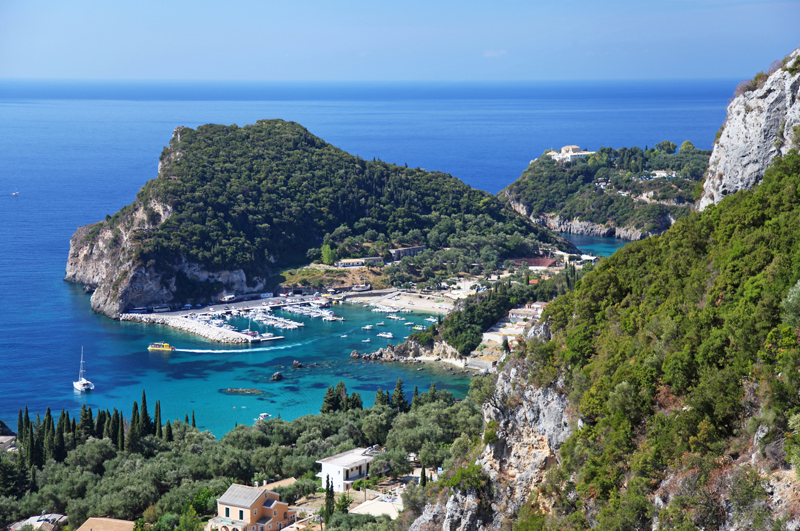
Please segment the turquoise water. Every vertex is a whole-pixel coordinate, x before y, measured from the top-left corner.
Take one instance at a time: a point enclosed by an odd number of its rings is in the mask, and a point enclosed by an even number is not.
[[[583,253],[597,256],[606,257],[612,255],[618,249],[619,249],[632,242],[615,238],[608,238],[578,235],[567,233],[558,233],[567,240],[575,244]]]
[[[70,239],[76,227],[100,220],[132,202],[143,183],[156,176],[159,155],[177,125],[192,127],[205,123],[248,124],[260,119],[280,118],[299,122],[321,138],[356,155],[449,172],[472,186],[496,193],[512,182],[544,149],[575,143],[587,148],[653,145],[668,138],[678,144],[689,138],[698,148],[710,149],[735,81],[460,84],[193,84],[12,82],[0,79],[0,354],[3,382],[0,386],[0,418],[15,427],[18,408],[28,405],[33,412],[65,408],[77,414],[82,403],[101,408],[121,408],[128,417],[132,403],[146,387],[150,407],[161,399],[165,416],[175,418],[195,410],[198,424],[218,435],[265,412],[289,418],[318,411],[325,389],[342,379],[350,390],[361,392],[366,406],[371,404],[376,387],[391,388],[401,376],[410,395],[415,383],[427,389],[432,380],[463,397],[467,379],[393,364],[373,364],[350,361],[350,350],[362,348],[360,326],[378,321],[373,313],[353,308],[340,309],[348,319],[343,323],[315,322],[268,347],[227,348],[184,333],[110,320],[92,313],[82,288],[62,282]],[[71,384],[77,377],[81,347],[85,348],[88,376],[98,387],[93,394],[76,397]],[[147,353],[147,344],[162,339],[187,350],[164,355]],[[625,242],[605,240],[579,247],[589,252],[606,255]],[[255,387],[265,392],[264,396],[229,396],[219,391],[229,387]],[[289,370],[292,360],[321,363],[317,369]],[[278,369],[287,376],[281,383],[266,381]]]

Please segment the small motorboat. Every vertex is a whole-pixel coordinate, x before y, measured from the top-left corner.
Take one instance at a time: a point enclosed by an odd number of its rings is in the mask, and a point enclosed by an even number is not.
[[[174,351],[176,347],[171,346],[167,343],[163,342],[154,343],[149,345],[148,350],[151,351]]]

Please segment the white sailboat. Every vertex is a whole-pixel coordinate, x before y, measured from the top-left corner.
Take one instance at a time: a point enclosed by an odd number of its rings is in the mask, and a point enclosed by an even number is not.
[[[83,353],[83,347],[82,347],[80,368],[79,377],[78,381],[73,382],[74,389],[79,392],[84,392],[89,391],[94,389],[94,384],[85,378],[85,373]]]

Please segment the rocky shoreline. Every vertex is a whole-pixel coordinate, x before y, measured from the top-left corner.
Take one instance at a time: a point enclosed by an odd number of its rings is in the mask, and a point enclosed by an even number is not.
[[[183,317],[177,317],[149,314],[120,314],[120,321],[126,321],[137,322],[147,324],[157,324],[167,326],[195,334],[220,343],[242,344],[249,343],[248,339],[242,334],[228,330],[209,325]]]

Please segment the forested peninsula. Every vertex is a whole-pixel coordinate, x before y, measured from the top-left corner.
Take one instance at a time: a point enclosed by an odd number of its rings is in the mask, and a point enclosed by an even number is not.
[[[522,216],[493,195],[472,188],[449,175],[358,158],[328,144],[298,124],[279,120],[262,120],[246,127],[207,125],[192,129],[179,126],[161,156],[158,177],[147,182],[137,195],[135,202],[100,222],[79,228],[71,239],[65,280],[83,284],[93,291],[92,309],[113,318],[129,306],[208,299],[226,289],[242,294],[272,288],[274,272],[288,265],[298,265],[319,258],[324,251],[339,258],[382,255],[391,247],[424,244],[433,252],[448,249],[452,257],[440,256],[430,264],[435,268],[474,267],[475,259],[491,269],[508,257],[534,255],[544,248],[574,250],[572,245]]]
[[[688,141],[683,142],[679,151],[677,145],[669,141],[664,141],[651,148],[634,147],[617,149],[606,147],[571,160],[558,160],[552,156],[555,152],[548,150],[530,164],[518,179],[497,195],[500,199],[508,202],[523,215],[556,231],[634,240],[665,231],[673,222],[691,212],[694,200],[701,190],[702,179],[707,169],[711,151],[697,149]]]

